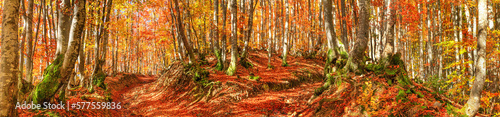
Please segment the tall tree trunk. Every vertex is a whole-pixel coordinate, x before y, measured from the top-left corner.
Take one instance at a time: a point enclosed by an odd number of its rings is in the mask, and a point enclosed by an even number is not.
[[[421,80],[425,81],[426,79],[425,68],[424,70],[425,63],[426,59],[425,61],[424,46],[423,30],[424,28],[423,23],[424,23],[422,18],[423,18],[422,14],[419,13],[419,23],[420,21],[419,27],[421,30],[419,32],[419,46],[420,46],[419,50],[420,54],[420,58],[419,75]],[[423,12],[423,5],[421,4],[419,4],[419,12]]]
[[[367,0],[360,0],[359,3],[360,8],[359,9],[359,21],[357,29],[357,38],[356,42],[353,47],[353,48],[349,53],[349,58],[346,64],[345,69],[346,67],[349,71],[360,72],[364,69],[364,63],[363,58],[365,55],[364,53],[366,49],[367,45],[369,25],[369,1]]]
[[[102,49],[102,56],[101,61],[102,59],[102,64],[101,68],[106,64],[107,52],[108,48],[107,43],[108,45],[109,32],[108,28],[109,24],[108,23],[110,20],[110,14],[112,13],[111,9],[112,9],[113,0],[107,0],[106,6],[106,11],[107,13],[105,17],[105,21],[103,21],[103,24],[106,29],[100,30],[103,31]]]
[[[345,6],[346,8],[345,1],[346,0],[340,0],[341,4],[341,15],[340,13],[341,18],[341,22],[342,36],[342,43],[344,46],[344,50],[349,50],[349,44],[347,34],[347,29],[346,18],[347,20],[346,15],[347,17],[346,12]]]
[[[308,53],[311,54],[312,54],[314,46],[312,45],[314,45],[313,36],[314,35],[312,31],[314,28],[314,23],[312,15],[311,2],[311,0],[308,0],[308,10],[309,14],[308,19],[310,21],[310,25],[311,27],[309,28],[308,37],[309,40],[308,43],[309,41],[308,46],[309,46],[308,49]]]
[[[5,0],[3,4],[2,21],[2,25],[1,42],[2,46],[1,50],[0,67],[0,106],[0,116],[17,116],[17,112],[14,107],[17,100],[16,95],[18,91],[16,83],[17,83],[18,67],[19,54],[18,36],[19,9],[20,5],[19,0]]]
[[[238,53],[237,44],[237,0],[231,0],[230,4],[231,16],[231,32],[232,30],[231,37],[231,61],[228,69],[227,70],[226,74],[231,76],[235,74],[237,69],[236,66]]]
[[[33,50],[33,26],[33,0],[28,0],[28,6],[26,14],[27,16],[27,21],[28,21],[25,29],[26,31],[26,38],[25,38],[28,43],[27,50],[27,59],[26,63],[27,73],[27,79],[26,81],[31,84],[32,79],[33,55],[34,51]],[[22,70],[21,73],[23,72]]]
[[[284,26],[283,31],[284,29],[283,40],[283,55],[282,53],[283,58],[282,62],[282,66],[289,66],[287,62],[288,47],[289,46],[288,43],[289,37],[288,35],[289,31],[288,27],[289,23],[289,4],[287,0],[284,0],[285,14],[286,14],[284,24],[285,22]],[[333,26],[332,27],[333,29]]]
[[[336,38],[336,35],[333,22],[333,17],[332,12],[333,10],[332,5],[332,1],[330,0],[323,0],[322,2],[324,7],[323,11],[324,13],[325,27],[324,29],[326,33],[327,44],[328,50],[327,57],[325,65],[325,74],[332,73],[330,72],[334,72],[337,70],[337,66],[331,64],[335,64],[335,62],[340,56],[338,44],[337,45],[338,42]]]
[[[67,84],[68,80],[69,80],[71,75],[74,71],[73,69],[75,68],[75,63],[78,58],[80,52],[81,46],[80,47],[81,41],[86,19],[85,6],[85,4],[86,0],[78,0],[80,1],[76,1],[76,5],[74,7],[74,11],[72,23],[69,36],[70,36],[67,50],[64,56],[64,60],[62,64],[61,71],[61,77],[63,82],[62,86],[63,85]]]
[[[247,59],[246,58],[248,55],[248,49],[249,41],[252,36],[253,22],[253,18],[254,10],[256,5],[254,5],[254,0],[250,0],[249,10],[248,15],[249,16],[248,21],[248,30],[246,32],[244,43],[244,47],[242,53],[241,60]],[[258,0],[257,1],[258,3]]]
[[[268,68],[272,68],[271,61],[272,54],[273,48],[273,40],[274,36],[271,31],[272,21],[271,23],[272,18],[271,14],[272,10],[272,2],[269,1],[271,0],[268,0],[268,4],[271,6],[269,6],[268,15],[269,15],[268,20],[269,20],[268,33],[269,36],[267,40],[268,40],[268,51],[267,49],[268,53]]]
[[[21,10],[20,12],[22,13],[21,18],[24,23],[23,28],[24,26],[24,30],[23,30],[20,35],[22,35],[20,41],[19,45],[20,47],[20,59],[18,65],[19,71],[19,75],[17,79],[18,82],[17,83],[18,89],[21,89],[23,86],[22,81],[24,77],[23,78],[24,66],[24,49],[26,41],[27,41],[26,36],[26,29],[29,29],[28,25],[27,27],[28,21],[27,16],[25,12],[26,11],[25,8],[24,1],[22,1],[20,2]],[[18,100],[21,100],[21,98],[19,98],[21,94],[17,94]],[[18,22],[19,24],[17,25],[21,25],[20,22]],[[24,35],[24,40],[23,38]]]
[[[394,8],[391,6],[394,1],[392,0],[388,0],[388,4],[390,11],[388,15],[389,22],[388,20],[387,22],[388,32],[386,37],[387,37],[384,49],[382,53],[381,60],[382,64],[385,66],[389,65],[388,57],[392,56],[394,54],[394,50],[398,48],[394,48],[394,31],[396,20],[395,15],[395,8]]]
[[[221,53],[223,69],[225,69],[226,61],[226,57],[227,41],[227,35],[225,30],[223,30],[221,45]],[[222,12],[223,10],[222,15],[223,13],[222,24],[223,25],[222,29],[226,29],[226,26],[227,22],[226,24],[227,14],[227,4],[228,0],[222,0],[221,7],[222,5]]]
[[[86,87],[84,82],[86,77],[84,76],[86,76],[85,71],[86,71],[85,66],[85,61],[86,57],[84,48],[85,42],[85,38],[81,38],[80,42],[81,44],[80,43],[79,56],[79,64],[78,68],[80,73],[81,78],[80,81],[80,86],[85,87]],[[87,32],[85,33],[87,33],[85,37],[88,37],[89,33],[89,30],[87,30]]]
[[[59,19],[57,29],[57,41],[56,56],[58,56],[61,54],[65,54],[68,44],[69,34],[71,22],[70,16],[71,18],[71,10],[70,12],[71,7],[70,0],[62,0],[61,7],[59,13]]]
[[[189,62],[192,63],[196,64],[197,62],[194,57],[194,56],[193,52],[192,47],[188,41],[185,37],[186,37],[185,35],[184,28],[181,17],[178,0],[174,0],[175,4],[175,8],[177,12],[177,26],[178,30],[180,33],[180,41],[181,39],[184,44],[185,44],[185,48],[188,53],[188,55],[191,61]]]
[[[219,48],[219,43],[218,45],[219,40],[218,35],[219,35],[218,30],[218,8],[219,4],[218,1],[220,0],[214,0],[214,5],[213,7],[214,11],[213,22],[214,24],[212,28],[212,37],[213,45],[212,45],[214,50],[213,50],[215,55],[217,58],[217,62],[216,69],[220,71],[223,70],[224,66],[224,64],[222,60],[221,52]]]
[[[485,56],[486,58],[486,51],[487,25],[488,21],[487,19],[488,15],[487,6],[487,0],[478,0],[478,16],[479,20],[478,29],[478,36],[477,47],[478,57],[476,65],[475,78],[472,88],[471,87],[470,97],[465,107],[466,114],[471,117],[475,115],[478,111],[480,106],[481,93],[484,87],[484,85],[486,77],[486,65],[487,67]]]

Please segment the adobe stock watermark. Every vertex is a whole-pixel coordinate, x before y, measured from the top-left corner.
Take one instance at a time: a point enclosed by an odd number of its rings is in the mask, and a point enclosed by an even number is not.
[[[62,103],[62,101],[61,100],[59,104],[54,104],[49,102],[45,102],[41,104],[36,104],[32,102],[34,101],[32,101],[29,103],[28,104],[25,100],[23,103],[17,102],[15,108],[16,109],[48,109],[52,110],[57,109],[66,109],[66,104]]]
[[[74,102],[69,102],[63,103],[61,100],[60,102],[56,104],[48,102],[45,102],[41,104],[36,104],[32,101],[28,103],[25,100],[23,103],[17,102],[15,108],[16,109],[40,109],[59,110],[63,109],[64,110],[75,109],[79,110],[80,109],[122,109],[122,105],[121,102]]]

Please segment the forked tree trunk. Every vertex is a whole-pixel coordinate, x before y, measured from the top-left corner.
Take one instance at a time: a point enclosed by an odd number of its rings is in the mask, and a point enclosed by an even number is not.
[[[31,93],[30,98],[34,103],[38,104],[49,101],[49,99],[57,93],[62,86],[67,85],[68,79],[73,71],[74,65],[78,56],[80,47],[80,40],[84,25],[85,11],[85,4],[85,0],[77,2],[78,5],[74,7],[75,11],[73,16],[74,22],[70,25],[71,29],[71,36],[69,45],[66,46],[66,53],[58,55],[57,57],[51,65],[47,67],[46,71],[44,73],[44,77],[43,81],[39,83]],[[64,99],[64,95],[60,95],[60,99]],[[63,92],[59,94],[64,94]]]
[[[195,60],[193,52],[192,47],[186,38],[183,24],[180,13],[179,5],[178,0],[174,0],[175,4],[175,8],[177,12],[177,26],[178,30],[180,33],[179,38],[180,36],[180,41],[181,39],[184,45],[185,43],[185,47],[184,47],[188,53],[188,55],[190,59],[195,64],[196,64],[196,60]]]

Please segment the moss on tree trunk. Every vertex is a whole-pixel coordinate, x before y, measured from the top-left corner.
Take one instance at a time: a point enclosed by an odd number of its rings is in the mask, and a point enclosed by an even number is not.
[[[35,86],[34,90],[32,91],[30,95],[30,99],[36,104],[40,104],[44,102],[48,102],[51,97],[55,95],[62,84],[62,78],[60,73],[60,69],[62,65],[64,59],[64,55],[62,54],[61,54],[45,69],[44,74],[43,73],[44,78],[39,84]]]
[[[220,54],[219,50],[215,49],[214,51],[215,57],[216,55],[217,61],[216,68],[214,69],[221,71],[224,69],[224,64],[222,60],[221,53]]]

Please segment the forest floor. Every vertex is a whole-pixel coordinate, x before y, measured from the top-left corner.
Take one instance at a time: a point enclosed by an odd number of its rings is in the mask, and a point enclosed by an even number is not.
[[[275,67],[272,69],[267,69],[267,53],[262,51],[250,53],[249,62],[253,64],[252,68],[247,69],[238,64],[236,76],[228,76],[223,71],[211,70],[216,63],[215,57],[207,57],[209,64],[200,66],[209,69],[210,74],[208,78],[211,81],[218,81],[221,83],[219,88],[214,88],[211,98],[197,102],[187,99],[183,99],[187,91],[160,90],[154,88],[159,88],[155,82],[158,77],[150,76],[138,76],[136,82],[126,88],[121,88],[120,90],[112,91],[113,97],[113,101],[124,103],[124,109],[110,111],[113,116],[209,116],[285,116],[303,114],[312,114],[310,109],[308,113],[304,111],[309,109],[307,102],[313,94],[315,89],[322,85],[322,74],[324,63],[320,60],[312,60],[300,58],[289,57],[289,67],[281,67],[281,59],[277,57],[273,57],[272,65]],[[300,71],[314,72],[317,79],[300,79],[296,74]],[[124,77],[112,77],[107,79],[108,84],[119,81],[118,78]],[[260,77],[258,81],[249,79],[250,74]],[[124,86],[117,85],[109,87],[112,89]]]
[[[192,68],[179,62],[173,63],[159,76],[140,75],[125,73],[107,77],[105,82],[107,86],[106,90],[98,88],[94,93],[88,93],[85,88],[75,89],[76,95],[69,96],[68,102],[109,101],[121,104],[121,109],[105,110],[40,110],[36,111],[18,110],[22,116],[46,115],[79,116],[370,116],[385,116],[389,115],[404,116],[410,115],[421,116],[425,115],[438,116],[453,116],[457,109],[444,101],[434,92],[425,91],[421,85],[413,83],[409,88],[393,81],[387,81],[387,74],[376,74],[372,72],[357,76],[350,73],[342,75],[338,80],[322,93],[317,94],[316,90],[324,85],[323,62],[322,58],[306,59],[302,57],[288,56],[288,67],[281,66],[282,60],[277,54],[273,55],[271,64],[275,68],[267,68],[267,51],[251,51],[247,60],[254,67],[246,68],[238,64],[235,76],[227,76],[224,71],[215,70],[216,60],[214,56],[207,56],[207,63],[198,67],[209,72],[208,77],[199,81],[194,78],[198,73],[192,73]],[[260,78],[252,79],[253,75]]]

